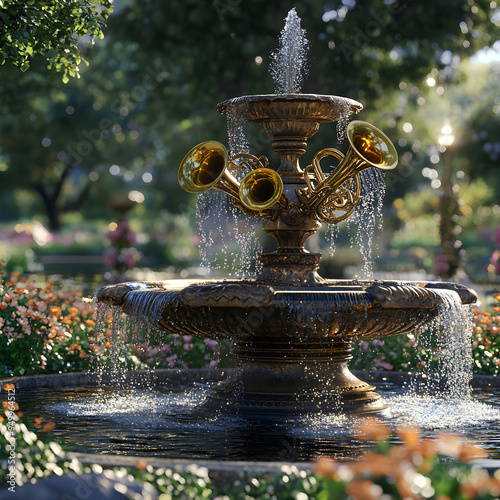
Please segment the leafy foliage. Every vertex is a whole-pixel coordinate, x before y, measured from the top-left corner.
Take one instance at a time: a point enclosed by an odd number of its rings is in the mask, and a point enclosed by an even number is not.
[[[422,439],[417,428],[402,427],[397,430],[402,444],[390,446],[389,441],[390,435],[388,427],[379,421],[366,420],[360,424],[359,435],[362,439],[376,440],[375,449],[366,453],[361,461],[353,463],[341,463],[326,459],[320,459],[316,471],[319,475],[330,479],[334,483],[343,484],[343,495],[334,498],[373,499],[389,498],[394,499],[447,498],[456,500],[477,499],[494,499],[500,491],[500,479],[490,477],[485,470],[467,467],[464,463],[481,456],[485,453],[476,445],[462,441],[458,436],[441,434],[436,440]],[[459,462],[452,466],[442,461],[445,456]],[[333,498],[325,495],[317,498]]]
[[[29,68],[32,58],[37,54],[47,61],[47,67],[61,73],[63,82],[67,83],[70,77],[80,76],[78,66],[82,60],[80,53],[78,39],[75,35],[81,38],[88,36],[92,45],[95,37],[104,38],[103,32],[104,22],[112,11],[112,0],[99,0],[95,1],[83,0],[28,0],[20,2],[16,0],[1,0],[0,5],[0,61],[2,65],[9,59],[24,72]]]

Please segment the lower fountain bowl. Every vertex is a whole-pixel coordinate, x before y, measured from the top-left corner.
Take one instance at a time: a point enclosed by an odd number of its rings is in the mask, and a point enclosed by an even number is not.
[[[373,387],[350,374],[347,364],[351,357],[352,341],[387,337],[410,331],[426,324],[438,315],[444,296],[450,296],[450,289],[458,303],[475,303],[476,295],[465,287],[453,284],[419,283],[325,281],[314,286],[301,286],[270,284],[260,281],[220,281],[196,283],[175,280],[157,283],[127,283],[101,289],[98,293],[98,300],[121,308],[123,312],[162,330],[179,334],[231,340],[231,349],[238,375],[221,385],[207,401],[207,407],[219,407],[230,401],[229,394],[241,394],[234,409],[245,414],[304,414],[313,412],[361,414],[383,411],[385,407]]]
[[[283,286],[250,280],[193,282],[182,280],[171,280],[151,283],[126,283],[103,287],[97,293],[97,301],[121,308],[123,312],[138,320],[169,332],[218,339],[249,342],[258,341],[309,343],[313,340],[335,339],[344,341],[363,340],[393,336],[418,328],[436,317],[443,302],[442,291],[457,293],[463,305],[474,303],[477,298],[475,292],[461,285],[446,283],[404,283],[377,281],[354,282],[346,281],[326,281],[316,286]]]

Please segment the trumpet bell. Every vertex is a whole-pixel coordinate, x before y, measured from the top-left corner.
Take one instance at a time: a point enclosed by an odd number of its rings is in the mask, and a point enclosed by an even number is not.
[[[270,208],[280,200],[283,192],[283,183],[281,177],[274,170],[266,168],[258,168],[245,176],[241,182],[239,189],[239,197],[242,203],[248,208],[254,210],[264,210]]]
[[[395,147],[387,136],[380,130],[376,127],[366,122],[357,120],[352,122],[348,125],[347,132],[348,140],[354,151],[361,159],[373,167],[383,170],[390,170],[396,167],[398,160],[398,156]]]
[[[180,165],[178,173],[178,180],[181,187],[186,191],[190,193],[201,193],[215,186],[224,174],[228,160],[228,154],[224,145],[216,141],[205,141],[192,148],[185,156]]]

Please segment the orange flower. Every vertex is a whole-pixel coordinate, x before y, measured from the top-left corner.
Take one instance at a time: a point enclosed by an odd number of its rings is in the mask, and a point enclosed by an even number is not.
[[[49,309],[49,315],[55,317],[55,318],[59,317],[62,313],[62,311],[60,307],[55,306],[51,306]]]
[[[75,307],[73,306],[69,308],[69,313],[72,315],[76,315],[78,313],[78,309]]]
[[[493,311],[496,313],[500,313],[500,308],[499,306],[495,306],[494,308],[493,306]]]
[[[475,445],[474,443],[462,442],[458,436],[450,434],[440,434],[438,437],[437,447],[440,453],[448,456],[455,457],[462,461],[466,462],[476,458],[484,456],[485,454],[484,450]]]
[[[80,350],[81,350],[81,346],[75,343],[72,343],[70,347],[69,346],[68,351],[72,352],[76,352]]]
[[[3,400],[2,405],[7,411],[14,411],[19,409],[19,405],[17,403],[10,401],[4,401]]]
[[[347,484],[346,489],[346,493],[352,497],[357,500],[376,500],[380,498],[383,492],[382,488],[371,481],[367,479],[354,479]]]
[[[331,458],[326,457],[322,457],[318,459],[314,472],[325,477],[329,478],[336,479],[337,475],[336,472],[338,467],[338,463]]]
[[[83,321],[85,322],[85,324],[90,327],[95,325],[95,321],[91,319],[87,319]]]
[[[363,420],[358,428],[357,433],[361,439],[372,440],[376,441],[386,439],[390,436],[389,428],[378,419],[367,419]]]
[[[41,427],[41,430],[44,432],[50,431],[55,425],[54,423],[50,422]]]
[[[13,390],[15,390],[15,388],[14,384],[10,383],[8,383],[2,388],[6,391]]]
[[[141,459],[135,464],[136,469],[143,471],[146,470],[147,466],[147,464],[146,460],[142,459]]]
[[[397,430],[398,434],[401,440],[405,442],[409,449],[413,450],[417,449],[417,447],[420,441],[420,430],[416,427],[406,426],[408,427],[402,427]]]
[[[463,484],[460,487],[460,491],[464,494],[469,498],[476,498],[480,496],[486,492],[489,492],[495,495],[498,495],[500,491],[500,479],[490,477],[487,473],[481,474],[476,473]]]
[[[395,457],[383,455],[376,453],[368,451],[364,457],[364,464],[362,470],[370,473],[375,477],[385,476],[389,476],[393,475],[398,466],[400,459],[399,457]]]

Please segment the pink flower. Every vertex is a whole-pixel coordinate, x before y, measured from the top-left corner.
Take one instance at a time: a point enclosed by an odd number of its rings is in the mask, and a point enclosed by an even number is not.
[[[160,347],[156,347],[152,349],[146,354],[150,357],[156,356],[159,353]]]
[[[135,261],[134,256],[129,253],[126,253],[124,257],[124,264],[129,268],[130,268],[134,267],[135,263]]]
[[[112,231],[108,231],[107,236],[112,243],[114,243],[121,235],[121,231],[120,231],[117,229],[116,229]]]
[[[114,267],[116,263],[118,252],[117,250],[113,248],[109,248],[104,251],[105,263],[106,265],[110,267]]]
[[[440,275],[449,271],[450,267],[449,261],[449,257],[445,254],[437,254],[434,259],[434,272],[436,275]]]
[[[497,227],[495,233],[495,239],[498,246],[500,247],[500,225],[498,226]]]
[[[376,358],[374,363],[374,367],[377,368],[381,368],[387,370],[391,370],[393,369],[393,365],[384,361],[385,358],[383,357],[379,358]]]
[[[127,231],[129,231],[129,226],[126,220],[123,220],[119,222],[119,223],[116,230],[120,232],[120,234],[122,234]]]
[[[218,347],[218,341],[213,339],[205,338],[203,341],[207,347],[211,348],[212,350],[216,350]]]
[[[46,311],[47,309],[47,303],[43,301],[35,301],[35,305],[38,311],[42,313]]]
[[[131,231],[129,231],[129,232],[125,234],[124,238],[127,243],[132,244],[134,243],[136,238],[135,237],[135,233]]]
[[[492,255],[491,257],[490,264],[495,267],[494,268],[494,272],[496,275],[500,275],[500,250],[495,250]]]

